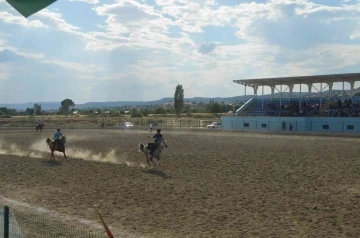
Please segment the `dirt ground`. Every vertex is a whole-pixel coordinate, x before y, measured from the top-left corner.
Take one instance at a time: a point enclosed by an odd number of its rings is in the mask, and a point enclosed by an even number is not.
[[[67,139],[68,161],[64,160],[59,152],[56,153],[57,162],[49,162],[50,155],[45,140],[52,135],[53,131],[46,131],[41,135],[34,135],[33,131],[0,130],[0,196],[72,216],[99,222],[92,208],[96,205],[117,238],[125,233],[140,237],[319,237],[360,237],[360,165],[359,150],[360,138],[331,137],[220,132],[162,131],[169,146],[164,150],[162,163],[153,170],[146,167],[145,158],[137,149],[139,142],[152,142],[147,131],[129,131],[122,133],[118,130],[63,130]]]

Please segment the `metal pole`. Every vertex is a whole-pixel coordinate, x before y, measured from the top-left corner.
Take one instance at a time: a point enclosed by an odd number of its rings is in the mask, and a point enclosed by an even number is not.
[[[282,101],[282,85],[280,85],[280,109],[281,111]]]
[[[262,86],[262,109],[264,109],[264,97],[263,99],[264,95],[264,86]]]
[[[300,89],[299,102],[299,111],[301,111],[301,91],[302,93],[301,89],[301,85],[302,85],[300,82]]]
[[[342,96],[344,102],[345,93],[344,92],[344,80],[343,82],[343,95]]]
[[[245,87],[245,92],[244,101],[244,105],[246,102],[246,84],[244,85]]]
[[[8,206],[4,206],[4,238],[9,238],[9,208]]]
[[[322,83],[320,83],[320,110],[321,108],[322,104],[321,100],[322,102]]]

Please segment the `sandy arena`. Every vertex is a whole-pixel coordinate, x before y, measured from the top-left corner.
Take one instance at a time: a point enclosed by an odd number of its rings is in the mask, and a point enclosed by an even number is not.
[[[67,153],[69,160],[65,161],[59,152],[54,153],[58,162],[50,162],[50,153],[45,141],[54,131],[45,130],[42,135],[35,135],[33,130],[0,130],[0,195],[6,198],[76,217],[99,222],[92,208],[96,205],[117,238],[129,233],[137,237],[356,237],[360,237],[360,139],[313,136],[283,135],[270,135],[253,133],[205,131],[201,132],[162,130],[169,147],[164,150],[162,163],[153,171],[148,168],[143,154],[139,152],[137,147],[140,142],[152,142],[147,131],[129,131],[122,133],[118,130],[62,130],[67,139]]]

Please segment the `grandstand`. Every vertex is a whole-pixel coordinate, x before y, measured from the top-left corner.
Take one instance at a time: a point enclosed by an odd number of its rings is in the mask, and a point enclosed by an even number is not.
[[[252,79],[234,80],[234,82],[245,86],[245,104],[237,110],[235,117],[222,117],[223,124],[224,128],[231,129],[240,129],[283,130],[283,124],[297,124],[294,130],[313,131],[311,130],[342,131],[347,131],[347,127],[351,131],[356,131],[353,119],[345,119],[345,117],[360,117],[360,101],[358,97],[354,97],[355,88],[354,90],[355,82],[360,81],[360,73],[353,73],[351,74],[338,74],[291,77]],[[334,83],[342,83],[342,90],[334,93],[333,87]],[[246,90],[248,87],[252,88],[254,93],[251,98],[247,99]],[[264,90],[267,86],[271,89],[271,93],[270,97],[264,97]],[[293,92],[294,85],[300,85],[300,92]],[[305,93],[301,91],[302,85],[306,85],[308,89]],[[345,83],[350,84],[350,90],[345,90]],[[334,125],[329,125],[328,121],[336,121]],[[313,125],[316,120],[320,126],[315,127]],[[258,89],[261,89],[262,94],[258,95]],[[356,127],[360,131],[360,123]],[[257,122],[261,120],[261,125]],[[341,117],[335,119],[332,117]],[[321,87],[314,87],[318,85]],[[270,123],[263,123],[267,121]]]

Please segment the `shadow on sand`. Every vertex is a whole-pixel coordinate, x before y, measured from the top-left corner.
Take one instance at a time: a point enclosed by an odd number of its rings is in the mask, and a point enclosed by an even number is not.
[[[63,164],[59,161],[55,160],[45,160],[47,161],[42,161],[42,163],[51,167],[57,166],[61,166]]]
[[[164,179],[167,179],[172,178],[163,172],[155,169],[150,169],[142,172],[153,175],[160,177]]]

